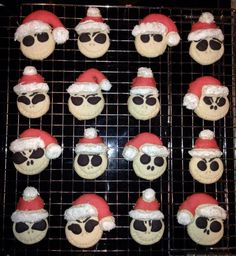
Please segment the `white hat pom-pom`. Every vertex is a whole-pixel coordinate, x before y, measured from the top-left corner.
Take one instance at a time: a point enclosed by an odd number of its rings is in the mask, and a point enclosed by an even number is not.
[[[214,132],[213,132],[210,130],[204,130],[200,132],[199,136],[201,139],[205,139],[210,140],[214,138],[215,136]]]
[[[62,44],[66,42],[69,38],[69,31],[63,27],[58,27],[54,29],[53,28],[52,35],[53,33],[53,37],[56,43],[58,44]]]
[[[152,189],[150,188],[145,190],[141,193],[143,193],[142,197],[144,201],[149,202],[151,202],[155,200],[155,191]]]
[[[191,223],[193,218],[192,214],[188,211],[186,210],[183,210],[179,211],[177,215],[177,219],[178,223],[183,225],[187,225]]]
[[[100,82],[101,89],[105,91],[109,91],[110,90],[112,86],[110,82],[108,81],[110,80],[105,79]]]
[[[95,7],[89,7],[87,11],[87,16],[92,17],[101,17],[101,14],[99,9]]]
[[[136,156],[138,153],[137,147],[136,149],[134,146],[128,145],[130,146],[125,146],[125,147],[122,153],[123,157],[128,161],[133,161],[133,160]]]
[[[107,231],[109,231],[115,228],[116,226],[115,221],[113,216],[106,216],[108,217],[104,217],[100,222],[100,223],[102,230]]]
[[[137,73],[138,77],[153,77],[153,73],[151,69],[149,68],[144,67],[140,67],[138,70],[138,75]]]
[[[29,201],[35,199],[39,194],[36,188],[32,187],[26,187],[24,191],[23,192],[23,196],[24,200]]]
[[[96,138],[97,136],[97,130],[94,128],[88,128],[86,129],[85,129],[84,133],[84,137],[90,139]]]
[[[214,20],[214,16],[209,12],[206,12],[202,13],[203,14],[199,17],[199,21],[203,23],[212,23]]]
[[[175,46],[178,45],[180,41],[180,37],[178,33],[176,32],[170,32],[167,34],[168,46],[173,47],[171,46]]]
[[[48,145],[46,149],[45,156],[46,154],[47,158],[51,159],[55,159],[59,157],[61,155],[62,149],[60,145],[53,143],[52,143]]]
[[[199,99],[195,94],[191,93],[188,93],[184,96],[183,105],[184,106],[188,109],[192,110],[196,108],[198,106],[199,100]]]
[[[36,75],[37,73],[37,71],[35,67],[33,66],[27,66],[24,68],[23,75]]]

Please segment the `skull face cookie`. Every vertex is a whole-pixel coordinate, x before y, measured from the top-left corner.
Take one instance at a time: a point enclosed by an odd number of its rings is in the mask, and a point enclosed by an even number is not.
[[[136,25],[132,31],[132,34],[135,38],[135,45],[137,52],[141,55],[145,57],[152,58],[157,57],[161,55],[165,52],[167,46],[171,46],[170,47],[178,45],[180,38],[177,28],[174,22],[168,17],[164,15],[160,14],[148,14],[144,19],[139,22],[139,25]]]
[[[158,98],[158,91],[156,87],[156,83],[151,69],[143,67],[142,67],[138,69],[138,76],[133,80],[129,98],[128,99],[128,109],[131,115],[137,119],[140,120],[147,120],[152,118],[156,116],[159,112],[160,108],[160,104]]]
[[[59,157],[62,151],[61,147],[58,144],[56,138],[52,136],[48,133],[44,131],[37,129],[30,128],[21,133],[18,139],[14,140],[10,145],[10,149],[13,153],[12,159],[16,170],[23,174],[28,175],[34,175],[39,173],[45,169],[48,166],[50,159],[54,159]]]
[[[99,70],[95,69],[89,69],[83,73],[77,78],[75,83],[70,86],[67,91],[70,95],[68,102],[69,111],[71,112],[73,116],[80,120],[89,120],[94,118],[98,116],[102,111],[104,107],[105,103],[101,90],[109,91],[111,87],[110,83],[107,79]]]
[[[130,226],[130,233],[132,238],[138,243],[142,245],[151,245],[158,242],[162,238],[164,231],[165,227],[163,221],[164,217],[163,213],[159,210],[160,206],[159,202],[155,199],[155,191],[151,188],[143,191],[141,196],[137,201],[134,210],[129,211],[129,215],[132,219]]]
[[[217,26],[214,20],[214,16],[209,12],[205,12],[200,16],[199,21],[193,24],[190,34],[188,35],[188,39],[191,43],[190,45],[189,52],[190,56],[198,63],[202,65],[209,65],[214,63],[219,60],[222,56],[224,52],[224,46],[223,42],[224,40],[224,36],[221,30]]]
[[[87,16],[83,18],[75,28],[76,31],[78,35],[78,39],[77,41],[78,47],[81,53],[85,56],[89,58],[98,58],[104,55],[108,50],[110,46],[110,40],[109,35],[108,35],[110,30],[109,26],[105,23],[98,8],[90,7],[89,7],[87,11]]]
[[[223,236],[224,232],[224,226],[223,222],[226,218],[226,212],[223,208],[219,206],[217,201],[209,195],[202,193],[197,193],[188,197],[180,206],[177,215],[178,224],[187,225],[187,230],[188,234],[192,240],[198,244],[208,246],[213,245],[220,241]]]
[[[188,93],[184,96],[183,105],[188,109],[193,110],[201,119],[212,121],[216,121],[226,116],[228,112],[229,108],[229,101],[227,97],[229,93],[228,87],[222,85],[220,81],[214,77],[208,76],[204,76],[199,78],[198,78],[192,82],[189,86]]]
[[[95,245],[101,238],[103,234],[103,231],[109,231],[115,228],[115,221],[113,216],[106,201],[101,197],[95,194],[84,194],[78,198],[73,202],[73,206],[65,211],[64,216],[67,221],[65,229],[66,236],[69,242],[73,245],[79,248],[89,248]]]
[[[68,40],[69,36],[69,32],[65,28],[57,16],[50,12],[45,10],[39,10],[33,12],[24,19],[22,23],[17,29],[15,33],[15,40],[20,41],[20,48],[24,56],[30,59],[35,60],[42,60],[46,58],[51,55],[55,48],[55,43],[59,44],[63,44]]]
[[[47,222],[48,212],[44,208],[44,202],[40,196],[37,190],[33,187],[26,187],[23,193],[23,197],[20,198],[16,208],[16,211],[12,214],[11,219],[13,222],[13,232],[16,239],[25,244],[34,244],[39,242],[46,236],[48,228],[48,220]]]
[[[165,171],[167,167],[167,157],[169,153],[168,149],[164,146],[160,138],[154,134],[145,132],[138,135],[132,139],[126,144],[122,154],[125,159],[129,161],[133,161],[133,168],[137,176],[147,180],[153,180],[161,176]]]

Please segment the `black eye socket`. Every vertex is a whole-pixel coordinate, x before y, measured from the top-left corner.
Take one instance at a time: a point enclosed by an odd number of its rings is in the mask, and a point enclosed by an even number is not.
[[[22,43],[27,47],[29,47],[33,45],[34,44],[34,40],[33,36],[27,35],[29,36],[24,37]]]
[[[91,159],[91,164],[95,167],[96,167],[102,164],[102,158],[100,156],[96,155],[94,155]]]
[[[203,100],[206,105],[210,105],[214,102],[213,101],[212,97],[205,96],[203,99]]]
[[[21,103],[22,103],[26,105],[30,105],[30,101],[28,97],[24,96],[19,96],[17,99],[18,102]]]
[[[220,231],[222,227],[221,223],[217,221],[213,221],[210,225],[210,230],[213,232],[219,232]]]
[[[201,40],[196,46],[196,48],[200,51],[205,51],[207,49],[208,45],[208,44],[207,40]]]
[[[83,33],[79,35],[79,38],[80,42],[89,42],[91,39],[89,35],[89,33]]]
[[[164,162],[164,159],[161,157],[155,157],[154,162],[155,165],[161,167],[159,166],[163,166]]]
[[[40,220],[42,221],[37,222],[32,225],[32,229],[36,230],[41,231],[45,230],[47,228],[47,224],[45,220]]]
[[[99,224],[98,221],[90,219],[90,220],[87,221],[85,225],[85,228],[86,232],[91,233],[98,224]]]
[[[153,37],[154,41],[159,42],[161,42],[163,40],[163,36],[160,34],[154,34]]]
[[[146,99],[146,104],[150,106],[151,106],[155,105],[157,101],[156,98],[152,97],[150,97]]]
[[[48,33],[44,32],[43,33],[37,34],[37,38],[39,42],[44,42],[48,41],[49,37]]]
[[[220,42],[213,39],[209,41],[209,44],[212,50],[216,50],[216,51],[221,49],[221,43]]]
[[[212,161],[210,165],[210,169],[213,171],[217,171],[219,169],[219,165],[217,161]]]
[[[151,157],[146,154],[143,154],[140,158],[140,162],[143,164],[147,164],[151,161]]]
[[[68,230],[70,230],[73,234],[78,235],[82,232],[82,230],[79,224],[76,224],[74,223],[68,226]]]
[[[207,227],[208,219],[205,217],[198,217],[195,222],[197,227],[200,229],[205,229]]]
[[[17,224],[16,222],[15,229],[17,233],[22,233],[29,229],[28,225],[26,223],[22,222],[18,222]]]
[[[136,97],[133,97],[132,102],[133,100],[134,104],[139,105],[143,104],[144,101],[142,97],[138,96],[134,96]]]
[[[226,99],[222,97],[219,98],[219,100],[218,98],[216,102],[219,107],[221,107],[225,105],[226,103]]]
[[[21,152],[17,152],[13,154],[12,159],[15,164],[21,164],[25,162],[26,160],[27,162],[27,158],[24,156],[23,156]]]
[[[82,154],[80,154],[78,158],[77,162],[79,166],[85,166],[89,164],[89,159],[88,155]]]
[[[135,220],[133,224],[134,229],[142,232],[145,232],[147,229],[143,221],[139,220]]]
[[[197,165],[197,166],[200,171],[204,171],[208,168],[207,167],[206,163],[202,160],[198,162]]]
[[[144,43],[145,43],[149,42],[150,38],[150,35],[148,34],[144,34],[140,36],[141,41]]]
[[[161,230],[162,226],[162,222],[159,220],[152,220],[152,224],[151,231],[154,232],[159,232],[157,231]]]
[[[83,102],[83,98],[78,96],[79,97],[75,96],[77,97],[71,96],[71,100],[73,105],[78,106],[82,104]]]
[[[39,149],[33,150],[33,151],[29,158],[36,159],[37,159],[41,158],[44,154],[44,150],[41,148],[37,148]]]
[[[45,98],[45,95],[41,94],[37,94],[33,97],[32,102],[32,104],[36,104],[45,100],[46,96]]]
[[[97,97],[89,97],[87,101],[91,104],[94,105],[95,105],[99,102],[101,101],[101,97],[95,96]]]
[[[106,35],[103,33],[100,33],[96,34],[96,35],[94,39],[94,41],[100,44],[104,44],[106,41]]]

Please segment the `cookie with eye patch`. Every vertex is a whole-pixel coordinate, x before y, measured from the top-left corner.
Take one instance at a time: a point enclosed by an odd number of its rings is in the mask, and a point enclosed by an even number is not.
[[[62,150],[57,141],[55,137],[44,131],[38,129],[30,128],[20,134],[19,138],[13,141],[10,145],[10,149],[13,153],[12,159],[16,170],[23,174],[28,175],[33,175],[38,174],[47,168],[50,160],[54,159],[59,157],[62,151]]]
[[[23,193],[23,197],[20,198],[18,202],[16,207],[16,211],[11,215],[11,219],[13,222],[13,233],[16,239],[22,243],[29,245],[37,243],[44,239],[47,233],[48,229],[48,220],[47,222],[48,212],[44,208],[44,202],[40,196],[37,190],[33,187],[26,187]]]
[[[224,53],[224,36],[221,29],[217,26],[214,20],[214,16],[208,12],[203,12],[199,18],[199,21],[193,24],[191,31],[188,36],[188,41],[192,42],[190,45],[189,52],[190,56],[198,63],[202,65],[209,65],[214,63],[222,57]]]
[[[46,58],[52,54],[55,48],[55,44],[64,44],[68,40],[69,36],[69,32],[65,28],[57,16],[50,12],[45,10],[38,10],[33,12],[26,17],[25,18],[22,23],[17,29],[15,33],[15,40],[20,41],[20,49],[24,56],[30,59],[35,60],[42,60]]]
[[[111,87],[110,83],[104,75],[103,73],[96,69],[91,68],[87,70],[79,76],[74,84],[70,85],[67,91],[70,95],[68,102],[69,111],[79,120],[89,120],[94,118],[98,116],[103,110],[105,103],[104,98],[102,94],[102,90],[109,91]]]
[[[110,42],[109,33],[110,29],[109,27],[104,21],[102,17],[99,9],[94,7],[89,7],[87,11],[87,16],[83,18],[75,28],[76,32],[77,32],[78,36],[77,44],[80,51],[83,55],[89,58],[98,58],[104,55],[108,50],[110,46]]]
[[[115,220],[112,214],[106,201],[101,197],[95,194],[84,194],[78,198],[73,202],[73,206],[66,210],[64,214],[64,217],[67,221],[65,232],[67,240],[73,245],[79,248],[89,248],[93,246],[98,243],[102,236],[104,231],[109,231],[115,228]]]
[[[229,110],[229,102],[228,97],[229,91],[227,87],[222,85],[219,80],[211,76],[204,76],[198,78],[189,84],[189,88],[187,93],[184,97],[183,104],[186,108],[192,110],[202,119],[212,121],[216,121],[226,116]]]
[[[156,82],[153,76],[152,70],[149,68],[142,67],[138,69],[138,73],[137,77],[133,80],[130,92],[130,95],[128,99],[128,110],[131,115],[135,118],[139,120],[147,120],[153,118],[158,114],[160,109],[160,105],[158,97],[158,91],[156,87]]]

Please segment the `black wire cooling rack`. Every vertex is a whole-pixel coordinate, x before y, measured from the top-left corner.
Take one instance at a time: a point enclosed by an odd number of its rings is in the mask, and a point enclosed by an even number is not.
[[[117,255],[236,255],[235,185],[235,97],[233,39],[234,31],[235,11],[228,9],[208,9],[105,6],[98,6],[111,29],[110,36],[112,41],[109,51],[101,58],[93,60],[85,58],[77,49],[77,35],[74,28],[86,13],[87,6],[63,4],[21,4],[18,15],[7,14],[0,16],[1,64],[0,106],[1,112],[1,156],[0,189],[1,195],[0,224],[1,256],[24,255]],[[116,220],[117,228],[109,232],[105,232],[102,238],[94,248],[83,250],[78,249],[69,244],[65,237],[64,228],[66,223],[63,217],[64,210],[71,206],[71,202],[82,194],[94,192],[102,196],[108,201]],[[195,192],[207,192],[217,199],[222,207],[228,211],[224,236],[219,243],[211,247],[204,247],[196,244],[189,237],[185,228],[177,223],[176,214],[179,206],[187,196]],[[46,9],[56,14],[70,31],[70,39],[65,45],[57,46],[53,54],[44,61],[30,61],[21,54],[18,43],[14,41],[14,34],[17,27],[26,15],[37,9]],[[51,162],[48,168],[39,175],[25,176],[17,172],[14,168],[9,150],[9,144],[24,130],[29,127],[41,128],[56,136],[64,150],[61,157]],[[113,86],[109,93],[104,93],[106,104],[101,116],[89,121],[78,121],[69,113],[67,105],[68,96],[66,89],[80,73],[91,67],[98,68],[107,76]],[[50,212],[49,221],[50,227],[46,238],[38,244],[30,246],[23,245],[14,238],[10,217],[26,185],[35,186],[46,203],[45,208]],[[152,182],[139,179],[132,169],[132,164],[123,159],[121,154],[125,143],[134,136],[143,131],[153,132],[160,136],[171,152],[168,162],[168,169],[160,178]],[[204,121],[182,106],[182,100],[190,82],[201,75],[213,75],[229,88],[231,107],[226,117],[216,122]],[[176,23],[182,39],[178,46],[167,49],[166,53],[157,58],[151,59],[141,57],[135,49],[131,32],[137,21],[152,12],[158,12],[170,16]],[[165,230],[162,240],[151,246],[140,246],[131,239],[129,232],[130,219],[128,215],[142,190],[153,187],[161,204],[161,210],[165,216]],[[197,20],[202,11],[211,11],[225,36],[225,54],[219,62],[209,66],[202,66],[194,62],[188,54],[189,44],[186,39],[192,23]],[[189,157],[188,153],[202,128],[213,130],[223,154],[225,170],[223,176],[216,184],[204,185],[193,180],[188,170]],[[35,120],[29,120],[18,113],[16,105],[16,96],[12,89],[22,74],[23,68],[28,65],[34,65],[44,77],[50,88],[51,107],[47,115]],[[94,180],[83,180],[73,171],[72,164],[75,154],[73,149],[78,140],[83,134],[84,128],[96,127],[109,147],[109,166],[104,175]],[[160,94],[161,111],[157,117],[148,121],[138,121],[128,114],[127,101],[131,81],[136,76],[138,67],[149,67],[153,70]]]

